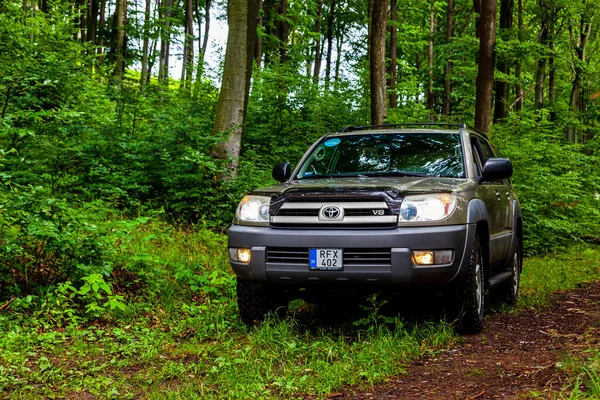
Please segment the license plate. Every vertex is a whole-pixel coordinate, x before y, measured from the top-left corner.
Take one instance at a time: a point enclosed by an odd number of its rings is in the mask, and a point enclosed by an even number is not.
[[[309,268],[313,270],[340,270],[343,268],[342,261],[342,249],[309,249]]]

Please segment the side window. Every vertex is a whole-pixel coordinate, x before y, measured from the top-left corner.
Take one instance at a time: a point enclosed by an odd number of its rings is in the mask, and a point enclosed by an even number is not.
[[[478,139],[478,141],[482,150],[484,154],[484,160],[487,161],[487,159],[491,158],[496,157],[489,143],[484,140],[480,139]]]
[[[481,171],[483,171],[483,167],[486,161],[490,158],[496,157],[495,153],[490,145],[487,141],[477,137],[477,147],[480,149],[479,152],[481,159]],[[494,181],[488,182],[491,184],[500,185],[505,182],[501,180]]]
[[[481,176],[482,171],[484,162],[483,161],[483,155],[475,139],[472,139],[471,144],[473,157],[474,159],[474,165],[477,176]]]

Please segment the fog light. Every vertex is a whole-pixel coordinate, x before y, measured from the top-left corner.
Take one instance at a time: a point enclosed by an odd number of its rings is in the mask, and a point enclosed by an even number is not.
[[[452,263],[453,259],[453,250],[428,250],[426,251],[413,251],[413,262],[417,265],[431,265],[448,264]]]
[[[413,251],[413,257],[415,264],[420,265],[432,265],[434,262],[434,256],[432,251]]]
[[[249,263],[251,258],[251,249],[241,248],[230,248],[228,249],[229,253],[229,256],[232,261],[238,261],[244,263]]]

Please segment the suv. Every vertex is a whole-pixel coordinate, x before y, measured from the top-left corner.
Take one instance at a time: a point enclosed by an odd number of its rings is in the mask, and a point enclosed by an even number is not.
[[[276,164],[272,177],[282,184],[252,191],[240,201],[228,239],[230,263],[237,277],[237,291],[240,316],[245,323],[254,324],[270,312],[285,313],[289,300],[300,298],[310,301],[326,299],[336,292],[375,291],[401,291],[409,288],[432,289],[443,296],[445,310],[460,332],[478,332],[483,328],[484,300],[488,289],[495,288],[508,303],[515,303],[518,297],[522,257],[522,213],[510,180],[513,169],[510,160],[497,157],[486,136],[462,124],[411,124],[345,128],[339,132],[324,136],[312,145],[292,172],[289,163]]]

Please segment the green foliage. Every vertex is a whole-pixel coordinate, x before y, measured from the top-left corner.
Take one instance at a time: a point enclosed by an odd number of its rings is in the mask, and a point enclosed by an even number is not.
[[[504,156],[508,157],[512,160],[515,170],[513,181],[518,193],[523,212],[525,244],[525,252],[532,254],[563,249],[588,238],[600,237],[600,229],[596,221],[600,220],[600,161],[596,152],[587,152],[588,145],[565,144],[563,131],[544,117],[523,113],[511,115],[506,124],[496,125],[492,137]]]

